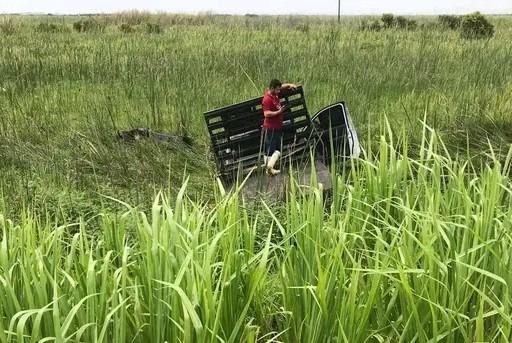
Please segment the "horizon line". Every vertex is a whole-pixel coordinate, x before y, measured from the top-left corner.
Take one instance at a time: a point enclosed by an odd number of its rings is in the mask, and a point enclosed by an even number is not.
[[[82,16],[105,15],[111,15],[127,13],[147,13],[156,15],[160,14],[177,15],[182,15],[205,16],[209,15],[214,16],[297,16],[314,16],[337,17],[337,14],[316,13],[277,13],[273,14],[263,13],[254,13],[250,12],[244,13],[228,13],[209,11],[183,12],[177,12],[154,10],[147,10],[129,9],[131,10],[87,12],[72,13],[58,12],[0,12],[0,15],[16,15],[39,16]],[[463,14],[454,12],[444,11],[424,13],[410,12],[397,12],[386,11],[382,12],[352,13],[341,13],[341,17],[362,16],[374,16],[388,13],[397,15],[420,16],[455,15],[461,15],[479,12],[486,15],[497,15],[501,16],[512,15],[512,12],[495,12],[473,11],[464,12]]]

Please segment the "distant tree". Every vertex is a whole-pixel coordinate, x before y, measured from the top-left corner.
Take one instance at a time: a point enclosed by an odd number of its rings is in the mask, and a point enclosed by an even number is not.
[[[470,39],[491,38],[494,34],[494,27],[480,12],[476,12],[463,16],[461,22],[461,37],[466,39]]]
[[[392,28],[395,24],[395,19],[393,14],[386,13],[382,15],[381,20],[383,23],[383,27],[387,29],[390,28]]]

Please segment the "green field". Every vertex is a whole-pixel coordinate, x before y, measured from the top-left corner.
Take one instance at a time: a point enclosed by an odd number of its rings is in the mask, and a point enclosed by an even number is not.
[[[44,341],[103,342],[330,342],[508,342],[512,340],[512,253],[512,184],[510,180],[512,129],[512,17],[490,17],[496,31],[492,39],[468,40],[438,25],[434,17],[419,18],[416,30],[360,30],[360,18],[345,18],[340,25],[328,17],[242,17],[127,14],[93,18],[95,26],[85,33],[72,29],[77,17],[0,17],[0,342]],[[294,187],[285,202],[247,202],[237,193],[225,194],[217,184],[203,112],[262,95],[270,78],[302,84],[310,114],[335,101],[346,100],[366,152],[333,177],[334,191],[327,200],[316,183],[305,189]],[[178,142],[170,147],[152,143],[125,144],[117,139],[116,130],[144,127],[193,138],[192,147]],[[163,32],[148,33],[150,21]]]

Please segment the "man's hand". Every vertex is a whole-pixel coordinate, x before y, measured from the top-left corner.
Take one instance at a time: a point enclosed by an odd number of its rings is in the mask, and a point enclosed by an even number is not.
[[[284,105],[280,108],[279,113],[280,114],[281,114],[285,112],[289,107],[289,105]]]
[[[267,117],[273,117],[281,114],[285,112],[288,108],[288,106],[287,105],[283,105],[279,110],[275,111],[264,111],[264,116]]]
[[[285,89],[289,89],[294,90],[298,87],[298,85],[291,83],[284,83],[286,84],[282,84],[281,88]]]
[[[264,111],[264,116],[267,117],[273,117],[280,114],[280,110],[275,111],[271,111],[267,110],[268,111]]]

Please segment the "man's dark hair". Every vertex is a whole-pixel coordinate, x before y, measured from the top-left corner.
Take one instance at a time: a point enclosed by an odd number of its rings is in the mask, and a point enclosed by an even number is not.
[[[272,89],[277,88],[275,87],[280,87],[282,86],[282,82],[280,80],[276,79],[272,79],[270,82],[269,88]]]

